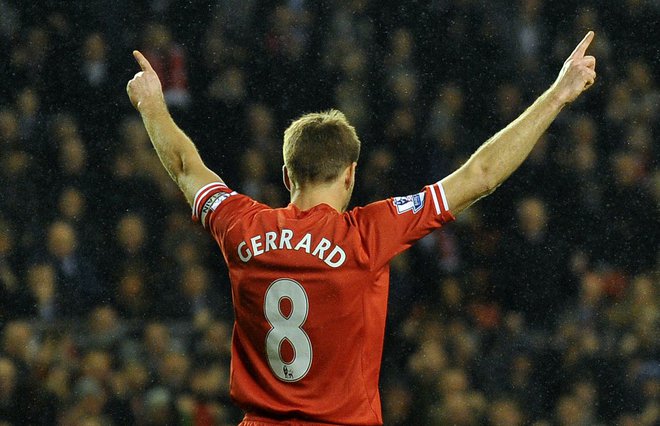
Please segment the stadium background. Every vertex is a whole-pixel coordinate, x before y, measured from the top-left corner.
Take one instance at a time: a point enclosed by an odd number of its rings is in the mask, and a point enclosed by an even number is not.
[[[443,0],[400,2],[342,0],[333,2],[232,0],[222,1],[0,1],[0,425],[188,425],[235,424],[241,414],[228,402],[228,362],[232,315],[226,270],[218,249],[190,218],[190,211],[158,161],[123,88],[138,68],[129,52],[137,47],[156,62],[172,113],[197,144],[205,160],[233,188],[274,206],[286,206],[287,197],[280,182],[280,136],[290,120],[302,113],[336,106],[356,125],[364,143],[353,204],[409,193],[448,174],[490,135],[513,119],[554,80],[564,58],[589,28],[597,33],[590,52],[597,57],[598,80],[592,90],[563,112],[519,171],[490,197],[478,203],[443,231],[434,233],[392,262],[391,296],[381,387],[386,425],[595,425],[599,424],[650,425],[658,421],[660,384],[658,276],[659,126],[658,2],[649,0],[563,1],[528,0],[512,1]]]

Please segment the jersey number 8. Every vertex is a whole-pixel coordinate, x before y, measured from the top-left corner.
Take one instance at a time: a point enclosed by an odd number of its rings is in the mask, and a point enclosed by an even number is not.
[[[307,294],[302,286],[297,282],[291,279],[284,278],[273,281],[265,292],[264,309],[264,314],[271,327],[266,336],[266,352],[269,365],[275,376],[284,382],[295,382],[300,380],[308,373],[312,363],[312,346],[309,337],[302,328],[307,318],[309,306]],[[282,344],[287,340],[293,349],[293,359],[287,363],[282,357]],[[287,299],[290,303],[290,313],[286,316],[282,311],[282,302]]]

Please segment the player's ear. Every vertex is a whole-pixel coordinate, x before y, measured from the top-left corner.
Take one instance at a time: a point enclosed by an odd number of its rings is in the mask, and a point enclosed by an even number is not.
[[[352,188],[353,184],[354,185],[357,162],[353,162],[345,169],[344,176],[344,182],[346,189]]]
[[[290,193],[291,190],[291,183],[286,166],[283,166],[282,169],[283,182],[286,188]]]

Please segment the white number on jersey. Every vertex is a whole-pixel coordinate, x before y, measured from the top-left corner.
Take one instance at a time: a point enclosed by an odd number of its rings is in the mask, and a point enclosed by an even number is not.
[[[294,382],[301,380],[308,372],[312,363],[312,347],[310,339],[302,328],[307,318],[309,306],[307,294],[302,286],[294,280],[285,278],[276,280],[269,286],[265,294],[264,307],[265,316],[271,326],[271,328],[266,337],[266,353],[270,367],[276,377],[283,381]],[[293,348],[293,359],[289,362],[285,362],[282,356],[282,345],[286,339]],[[291,307],[290,315],[285,316],[281,309],[282,299],[289,299]]]

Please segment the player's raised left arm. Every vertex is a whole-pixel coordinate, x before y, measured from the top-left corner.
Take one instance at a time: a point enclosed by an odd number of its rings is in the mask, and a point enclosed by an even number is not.
[[[164,98],[160,81],[157,75],[145,57],[138,50],[132,53],[142,69],[127,83],[127,93],[133,105],[140,113],[144,124],[153,145],[163,165],[184,194],[189,204],[193,203],[196,192],[203,186],[211,182],[222,181],[216,174],[205,166],[195,146],[188,136],[176,125],[167,108]]]
[[[515,171],[527,157],[538,140],[566,104],[570,103],[593,84],[596,76],[595,69],[595,57],[584,55],[595,34],[589,31],[565,62],[554,84],[514,121],[483,144],[470,158],[467,162],[441,182],[451,211],[456,214],[463,210],[482,197],[491,193]]]

